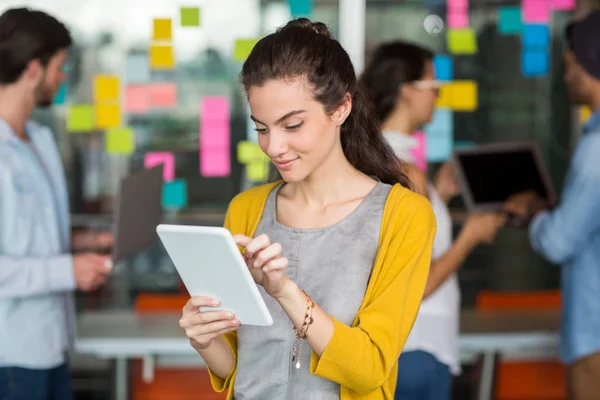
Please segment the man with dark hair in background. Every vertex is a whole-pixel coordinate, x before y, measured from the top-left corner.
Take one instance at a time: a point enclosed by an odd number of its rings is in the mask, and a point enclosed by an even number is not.
[[[529,222],[530,241],[534,250],[553,263],[561,265],[562,279],[563,311],[561,329],[561,357],[568,369],[570,399],[578,400],[600,399],[600,88],[600,11],[596,11],[583,20],[571,24],[567,29],[567,40],[568,48],[565,52],[565,78],[572,101],[576,104],[589,106],[594,113],[583,129],[583,135],[577,146],[570,165],[560,203],[551,210],[532,192],[517,194],[506,203],[505,210]]]
[[[108,257],[90,253],[71,255],[72,238],[70,225],[67,186],[56,142],[50,129],[28,119],[36,106],[46,107],[51,105],[54,97],[65,77],[63,68],[72,39],[64,25],[46,13],[22,8],[9,10],[0,16],[0,400],[23,399],[62,400],[71,398],[70,376],[67,361],[67,351],[75,333],[73,291],[77,288],[84,291],[93,290],[105,282],[111,266]],[[94,243],[81,243],[87,247],[110,244],[111,235],[87,235]]]

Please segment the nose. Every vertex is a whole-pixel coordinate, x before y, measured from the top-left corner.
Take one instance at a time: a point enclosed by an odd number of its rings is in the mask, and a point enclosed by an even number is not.
[[[268,142],[267,144],[266,151],[267,155],[271,158],[276,159],[287,152],[289,148],[287,142],[285,133],[275,129],[270,131],[267,138]]]

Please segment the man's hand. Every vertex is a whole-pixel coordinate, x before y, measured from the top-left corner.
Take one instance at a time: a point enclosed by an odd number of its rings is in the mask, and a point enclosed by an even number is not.
[[[107,278],[111,271],[112,264],[109,256],[104,256],[91,253],[86,253],[82,254],[73,255],[73,265],[75,280],[77,288],[85,292],[96,290],[100,286],[105,283]]]
[[[505,202],[503,207],[504,211],[525,221],[529,221],[535,214],[544,209],[547,208],[547,204],[533,191],[523,191],[525,192],[518,193],[512,196]]]

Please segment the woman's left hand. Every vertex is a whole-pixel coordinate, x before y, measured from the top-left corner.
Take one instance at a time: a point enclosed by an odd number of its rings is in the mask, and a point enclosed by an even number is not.
[[[233,235],[236,244],[245,248],[243,255],[247,265],[256,283],[262,286],[268,294],[277,299],[281,297],[286,289],[292,281],[284,274],[288,264],[287,258],[281,256],[282,249],[280,243],[271,243],[269,237],[265,234],[260,235],[253,239],[243,235]]]

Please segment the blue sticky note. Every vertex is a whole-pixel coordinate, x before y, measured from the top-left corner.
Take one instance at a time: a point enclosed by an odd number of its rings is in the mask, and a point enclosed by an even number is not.
[[[302,16],[310,16],[312,13],[312,0],[289,0],[289,4],[291,15],[295,17]]]
[[[511,34],[520,34],[523,29],[522,16],[522,12],[521,7],[515,6],[504,6],[498,8],[498,25],[497,23],[498,31],[502,34],[508,35]]]
[[[66,102],[68,88],[66,83],[62,83],[57,92],[53,101],[54,106],[55,105],[64,105]]]
[[[435,72],[436,80],[448,81],[453,79],[453,61],[451,57],[447,55],[436,55],[433,60]]]
[[[532,50],[526,48],[522,50],[521,59],[521,67],[523,75],[529,77],[534,77],[547,75],[549,71],[549,61],[550,55],[548,50],[540,50],[534,49]]]
[[[150,63],[149,58],[147,54],[137,53],[129,53],[126,57],[126,66],[125,77],[126,83],[131,84],[140,84],[149,83],[151,79],[150,70]]]
[[[523,24],[522,41],[522,46],[527,49],[538,48],[543,49],[549,47],[550,41],[550,33],[548,25],[540,24]]]
[[[435,112],[431,123],[425,127],[427,160],[431,162],[441,162],[447,160],[451,155],[453,147],[453,115],[451,109],[438,108]]]
[[[182,179],[177,179],[172,181],[163,183],[163,187],[162,200],[162,204],[164,208],[184,208],[187,204],[187,188],[186,181]]]

